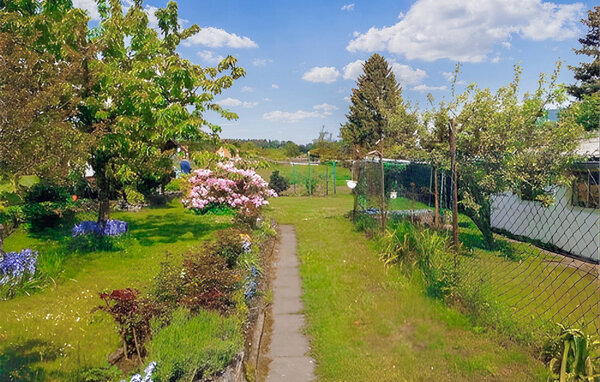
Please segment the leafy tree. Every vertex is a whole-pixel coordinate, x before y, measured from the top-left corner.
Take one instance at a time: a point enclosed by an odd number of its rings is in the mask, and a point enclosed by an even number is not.
[[[587,95],[583,95],[582,100],[571,105],[567,113],[573,113],[576,120],[586,131],[598,130],[600,127],[600,90],[598,93]]]
[[[383,57],[375,53],[364,63],[363,68],[364,73],[357,78],[357,87],[352,90],[350,110],[346,116],[348,120],[341,128],[341,135],[344,140],[353,147],[354,153],[357,158],[374,149],[383,147],[383,139],[389,135],[390,128],[385,111],[396,110],[400,96],[400,88],[388,63]]]
[[[299,156],[301,153],[299,148],[298,145],[291,141],[289,141],[285,144],[284,149],[286,156],[291,158]]]
[[[456,98],[450,111],[457,114],[445,116],[447,122],[457,126],[457,156],[459,193],[463,210],[473,221],[481,231],[488,247],[493,248],[494,244],[490,220],[492,195],[507,192],[521,195],[524,190],[533,191],[537,201],[545,205],[553,203],[552,196],[546,193],[547,188],[569,182],[568,169],[574,157],[574,152],[583,130],[572,117],[566,116],[557,122],[548,121],[545,117],[545,108],[548,104],[565,102],[566,94],[556,83],[560,65],[549,78],[541,74],[538,89],[533,93],[526,93],[521,100],[518,94],[521,69],[517,65],[513,82],[493,93],[488,89],[480,89],[474,84],[468,86],[466,92]]]
[[[574,73],[575,80],[579,82],[568,87],[568,92],[579,100],[583,99],[585,95],[590,95],[600,92],[600,6],[595,6],[592,10],[588,10],[587,14],[589,18],[580,20],[589,28],[587,34],[578,40],[581,45],[581,49],[573,49],[577,55],[584,55],[592,58],[592,62],[581,62],[579,66],[568,66]]]
[[[119,183],[135,183],[141,176],[136,170],[140,163],[155,163],[171,153],[171,142],[185,141],[192,142],[216,138],[220,128],[204,119],[203,113],[208,110],[215,111],[225,118],[234,119],[238,116],[213,103],[214,95],[231,86],[235,79],[245,75],[245,70],[236,66],[237,60],[230,55],[221,61],[216,68],[202,68],[179,56],[177,49],[181,41],[200,31],[197,25],[182,30],[178,22],[178,9],[175,2],[169,2],[166,8],[156,11],[160,33],[150,27],[141,0],[136,0],[124,15],[120,0],[112,0],[99,2],[100,24],[92,33],[92,43],[99,47],[100,53],[97,60],[89,62],[86,68],[90,75],[90,80],[86,85],[85,105],[81,109],[79,129],[98,137],[90,147],[90,163],[95,172],[100,204],[98,222],[104,222],[109,219],[109,195]]]
[[[10,177],[17,186],[21,175],[34,175],[60,182],[66,178],[70,169],[85,158],[83,134],[73,128],[71,121],[77,112],[77,106],[82,100],[81,85],[83,63],[93,52],[86,40],[88,18],[82,10],[72,8],[70,0],[41,2],[24,0],[17,2],[0,2],[0,176]]]

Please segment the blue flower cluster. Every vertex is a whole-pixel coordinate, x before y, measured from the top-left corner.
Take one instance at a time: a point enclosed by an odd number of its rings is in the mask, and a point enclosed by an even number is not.
[[[258,285],[257,280],[261,272],[254,266],[252,265],[250,275],[246,277],[246,283],[244,287],[244,295],[247,301],[256,295]]]
[[[130,382],[152,382],[152,374],[156,368],[156,362],[152,361],[144,371],[145,376],[142,377],[140,374],[136,374],[132,377]],[[124,380],[120,382],[125,382],[125,380]]]
[[[25,249],[19,252],[10,252],[5,255],[4,258],[0,258],[0,285],[5,285],[9,283],[15,284],[26,275],[33,276],[35,273],[38,254],[30,249]]]
[[[122,234],[127,231],[127,223],[123,221],[115,220],[108,220],[104,225],[91,221],[84,221],[80,223],[75,225],[72,230],[72,236],[75,237],[79,235],[94,234],[100,236],[117,236]]]
[[[154,371],[156,367],[157,363],[153,361],[148,365],[144,371],[145,376],[143,378],[140,374],[136,374],[131,378],[130,382],[153,382],[152,378],[152,374]],[[124,380],[120,382],[125,382]]]

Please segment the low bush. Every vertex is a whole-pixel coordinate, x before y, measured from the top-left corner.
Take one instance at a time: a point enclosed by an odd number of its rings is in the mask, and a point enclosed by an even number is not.
[[[279,194],[286,190],[289,186],[289,184],[287,180],[282,176],[280,174],[278,170],[276,170],[271,173],[269,180],[269,187]]]
[[[223,258],[227,261],[227,265],[231,270],[236,265],[240,256],[251,251],[251,238],[246,230],[242,230],[235,228],[230,228],[223,230],[217,231],[215,235],[215,241],[211,243],[207,249],[212,254],[217,255]]]
[[[195,380],[210,376],[225,368],[242,348],[243,344],[243,334],[236,316],[225,317],[216,312],[200,310],[192,316],[188,310],[180,309],[174,312],[171,322],[168,326],[164,327],[153,321],[152,330],[153,337],[149,347],[149,358],[157,362],[157,368],[153,375],[154,381]]]
[[[69,192],[64,188],[48,182],[42,181],[32,186],[27,192],[24,198],[24,204],[22,208],[25,222],[29,224],[30,228],[34,231],[38,231],[48,227],[54,227],[64,218],[69,219],[73,217],[75,212],[76,202],[72,201]]]
[[[184,293],[178,301],[193,312],[197,312],[201,309],[217,310],[223,312],[227,311],[232,305],[232,295],[236,288],[240,286],[241,278],[238,272],[228,267],[226,259],[208,251],[204,250],[196,253],[189,253],[184,257],[183,264],[182,280]]]

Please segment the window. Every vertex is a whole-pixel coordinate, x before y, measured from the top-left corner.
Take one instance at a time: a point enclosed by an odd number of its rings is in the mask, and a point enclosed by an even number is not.
[[[572,201],[572,205],[588,208],[600,209],[600,170],[597,166],[596,168],[584,170],[580,170],[575,173],[576,178],[573,183]]]

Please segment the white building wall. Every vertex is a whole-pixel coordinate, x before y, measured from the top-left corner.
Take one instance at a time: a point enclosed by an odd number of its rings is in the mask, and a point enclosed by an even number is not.
[[[554,245],[572,254],[598,261],[600,254],[600,211],[596,209],[579,207],[571,205],[571,189],[567,187],[557,187],[554,191],[556,200],[552,206],[545,208],[538,202],[521,200],[518,196],[511,193],[496,195],[492,197],[491,223],[492,227],[505,230],[515,235],[524,236]]]

